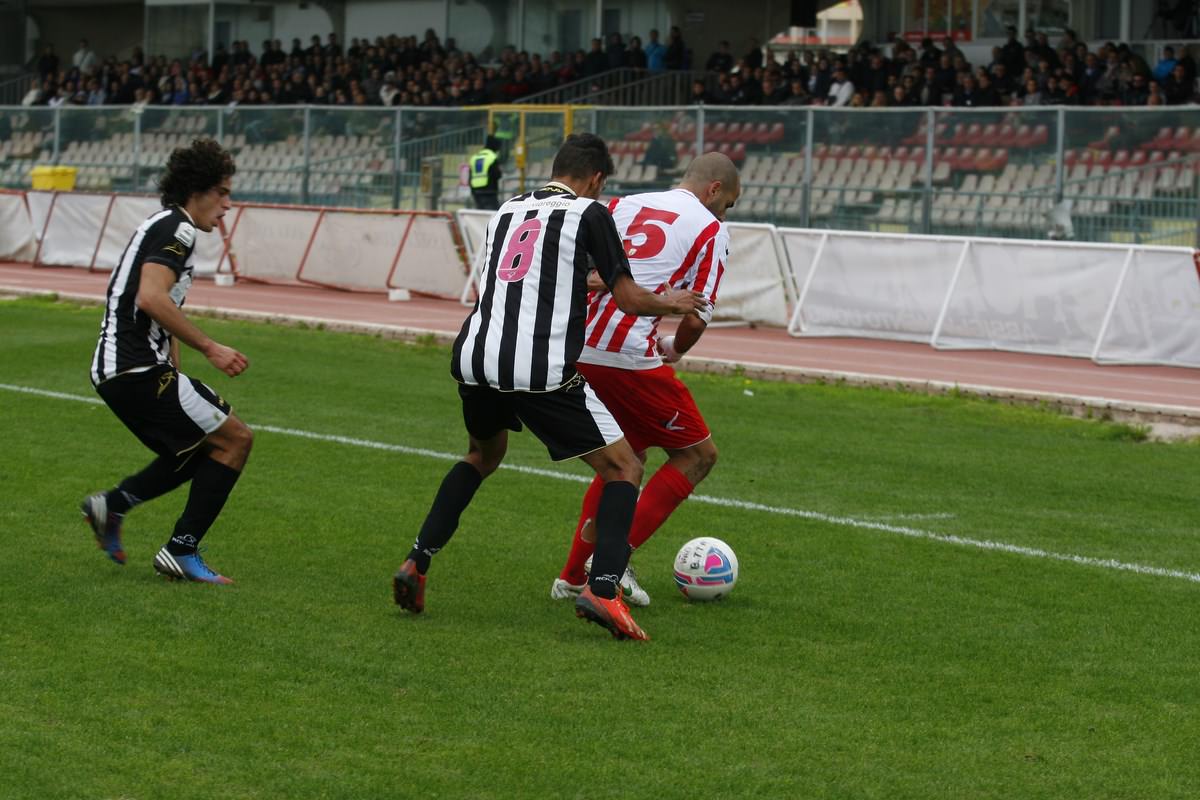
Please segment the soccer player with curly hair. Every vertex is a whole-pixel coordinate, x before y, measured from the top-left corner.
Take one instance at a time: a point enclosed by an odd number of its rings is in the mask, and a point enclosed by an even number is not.
[[[221,511],[248,458],[253,438],[251,430],[233,413],[229,404],[207,385],[179,371],[179,341],[202,353],[212,365],[233,378],[249,367],[245,355],[207,336],[181,310],[193,278],[196,231],[211,232],[230,207],[231,181],[236,169],[232,156],[213,140],[197,139],[189,147],[173,150],[159,184],[163,208],[141,224],[127,245],[109,282],[100,333],[89,375],[99,395],[118,417],[157,457],[141,471],[122,480],[114,489],[87,497],[80,507],[101,549],[118,565],[127,562],[121,535],[124,516],[132,508],[191,481],[187,502],[170,538],[154,557],[154,570],[169,578],[225,585],[233,581],[209,568],[196,548]]]

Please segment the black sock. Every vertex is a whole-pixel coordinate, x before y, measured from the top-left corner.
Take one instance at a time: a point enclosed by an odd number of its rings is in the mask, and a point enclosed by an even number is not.
[[[429,568],[431,557],[446,545],[458,526],[461,513],[471,501],[483,478],[476,468],[466,462],[460,461],[451,468],[443,480],[428,514],[408,556],[415,561],[419,572],[424,575]]]
[[[628,481],[611,481],[604,486],[595,519],[596,543],[589,583],[594,595],[607,599],[616,598],[620,579],[627,565],[631,550],[628,544],[628,536],[635,512],[639,489]]]
[[[192,454],[184,459],[171,456],[159,456],[140,472],[126,478],[106,495],[107,508],[110,513],[124,514],[137,505],[168,493],[193,477],[203,456]]]
[[[199,543],[221,511],[230,493],[240,476],[241,472],[208,457],[198,457],[200,463],[196,466],[185,509],[175,526],[174,533],[167,545],[168,552],[173,555],[187,555],[195,552]]]

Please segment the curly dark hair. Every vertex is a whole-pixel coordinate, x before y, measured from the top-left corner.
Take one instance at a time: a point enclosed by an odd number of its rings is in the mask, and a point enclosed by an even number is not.
[[[232,155],[212,139],[195,139],[188,148],[176,148],[170,155],[166,169],[158,182],[163,207],[184,206],[194,194],[207,192],[235,174],[236,168]]]

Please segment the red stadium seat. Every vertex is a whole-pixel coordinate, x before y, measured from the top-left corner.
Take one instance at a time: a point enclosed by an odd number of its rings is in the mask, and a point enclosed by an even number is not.
[[[1144,151],[1162,149],[1169,146],[1173,136],[1173,130],[1168,127],[1162,127],[1153,139],[1140,145],[1140,149]]]

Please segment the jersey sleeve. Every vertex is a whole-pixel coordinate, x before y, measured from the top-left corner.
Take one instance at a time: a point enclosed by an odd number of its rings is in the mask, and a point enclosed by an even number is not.
[[[613,219],[605,206],[597,202],[593,202],[584,211],[581,217],[581,232],[585,248],[601,278],[608,287],[612,288],[617,277],[623,273],[632,279],[632,271]]]
[[[720,283],[729,255],[730,240],[727,229],[723,224],[698,256],[690,283],[692,290],[702,293],[708,301],[707,307],[697,313],[706,324],[710,322],[713,315]]]
[[[196,232],[194,227],[189,222],[172,217],[166,217],[150,227],[146,233],[142,249],[145,261],[161,264],[171,269],[180,278],[186,270],[186,263],[194,247]]]

